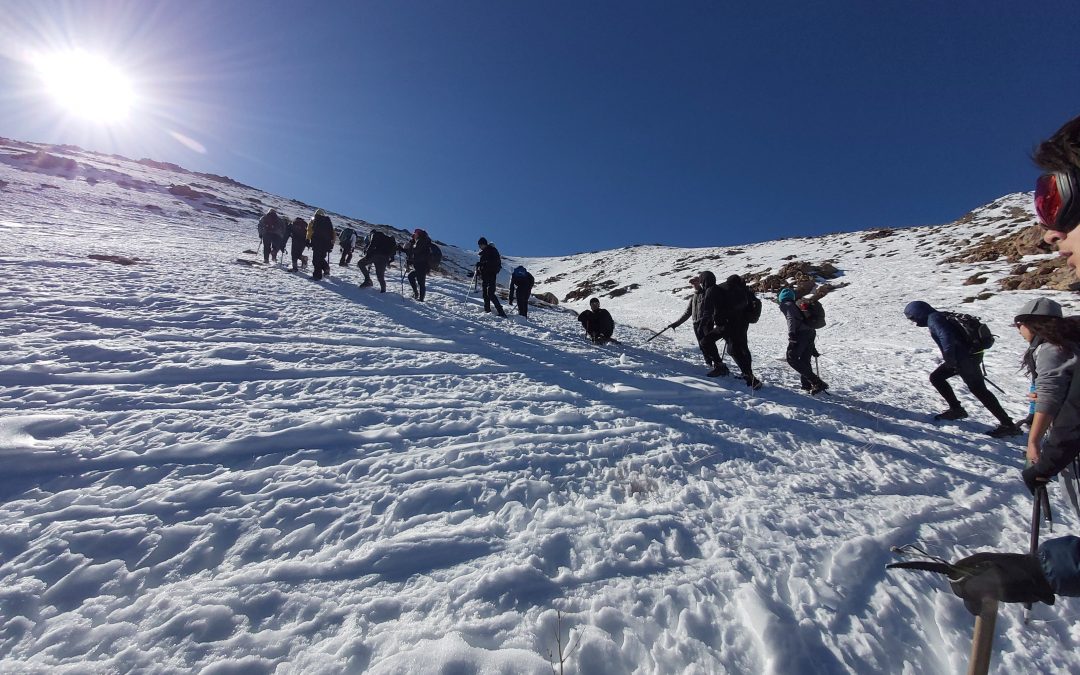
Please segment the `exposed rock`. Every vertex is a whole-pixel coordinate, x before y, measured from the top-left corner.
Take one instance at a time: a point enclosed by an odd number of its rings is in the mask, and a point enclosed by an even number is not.
[[[863,241],[867,241],[889,237],[895,234],[895,230],[890,228],[881,229],[869,232],[863,235],[861,239]]]
[[[189,186],[181,185],[171,185],[167,190],[169,193],[179,197],[190,199],[210,199],[214,197],[214,195],[198,191]]]
[[[613,298],[619,297],[627,293],[640,287],[641,286],[635,283],[628,286],[625,286],[614,290],[608,293],[608,297]]]
[[[551,305],[558,305],[559,303],[557,296],[550,292],[546,292],[542,293],[538,293],[533,295],[533,297],[541,301]]]
[[[132,265],[139,264],[139,259],[134,257],[130,258],[122,256],[112,255],[90,254],[86,257],[90,259],[111,262],[122,265]]]
[[[55,171],[68,173],[77,171],[79,166],[78,162],[71,158],[61,157],[47,153],[43,151],[32,152],[18,155],[13,158],[36,169],[44,171]]]
[[[973,275],[964,281],[962,285],[972,285],[983,284],[987,282],[987,278],[981,275],[985,274],[982,271]]]

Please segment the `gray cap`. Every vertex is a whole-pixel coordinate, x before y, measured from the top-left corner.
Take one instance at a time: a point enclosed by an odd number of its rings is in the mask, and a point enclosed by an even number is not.
[[[1063,314],[1061,306],[1056,302],[1047,298],[1037,298],[1024,304],[1019,312],[1014,318],[1014,322],[1018,323],[1022,323],[1023,319],[1030,316],[1046,316],[1062,318]]]

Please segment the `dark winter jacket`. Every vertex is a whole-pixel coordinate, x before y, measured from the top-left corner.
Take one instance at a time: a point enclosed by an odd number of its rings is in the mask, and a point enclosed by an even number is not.
[[[289,227],[289,232],[292,242],[293,251],[299,253],[303,251],[307,243],[307,228],[306,224],[303,220],[298,218]]]
[[[586,310],[579,314],[578,319],[583,326],[587,334],[592,337],[602,337],[609,338],[613,334],[614,328],[614,321],[610,314],[606,309],[601,308],[597,310]]]
[[[431,241],[428,235],[424,234],[416,235],[416,236],[402,247],[399,249],[406,253],[406,259],[408,264],[415,268],[422,266],[426,269],[429,267],[431,255],[430,250]]]
[[[789,344],[796,343],[808,337],[813,337],[817,331],[810,326],[804,313],[794,300],[788,299],[781,303],[779,307],[786,319],[788,331],[788,336]]]
[[[946,365],[955,368],[963,360],[977,357],[972,354],[971,347],[962,329],[956,322],[949,319],[945,313],[937,311],[927,303],[922,301],[913,301],[906,306],[904,312],[906,317],[914,322],[917,326],[928,327],[932,338],[938,346]]]
[[[259,220],[257,228],[260,239],[267,234],[277,237],[284,236],[285,230],[284,223],[275,210],[271,209]]]
[[[366,258],[371,259],[378,256],[384,256],[388,259],[393,257],[397,248],[397,244],[391,236],[373,229],[368,238],[364,253]]]
[[[312,224],[312,233],[310,241],[313,249],[321,249],[329,251],[333,249],[335,236],[331,219],[326,214],[319,214],[314,217]]]
[[[480,257],[477,267],[477,274],[484,278],[495,278],[501,269],[501,257],[495,246],[491,244],[487,244],[482,249],[479,255]]]
[[[526,298],[531,294],[535,281],[533,275],[525,270],[524,274],[519,275],[517,274],[511,275],[508,298],[512,303],[515,299],[517,294],[521,294]]]
[[[700,289],[695,291],[689,302],[683,315],[668,327],[674,328],[684,323],[687,319],[691,319],[696,333],[701,321],[701,302],[704,294],[703,290]]]

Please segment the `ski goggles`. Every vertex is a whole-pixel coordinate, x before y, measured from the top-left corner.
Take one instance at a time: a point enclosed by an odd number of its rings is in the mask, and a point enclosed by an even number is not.
[[[1035,194],[1035,209],[1043,226],[1053,231],[1068,232],[1074,229],[1080,222],[1080,187],[1076,173],[1072,171],[1042,174],[1037,180]]]

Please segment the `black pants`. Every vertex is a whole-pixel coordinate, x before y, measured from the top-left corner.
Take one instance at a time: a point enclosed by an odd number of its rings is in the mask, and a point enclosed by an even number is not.
[[[298,263],[303,257],[303,252],[306,247],[306,240],[302,238],[294,237],[291,243],[291,257],[293,270],[298,269]]]
[[[485,312],[490,312],[493,303],[498,315],[506,317],[506,315],[497,296],[496,275],[483,275],[481,278]]]
[[[342,250],[340,259],[339,266],[344,266],[348,265],[351,261],[352,255],[354,250],[353,246],[342,246]]]
[[[952,408],[961,408],[961,404],[948,382],[949,378],[959,375],[970,391],[1001,424],[1010,424],[1011,420],[994,395],[987,388],[981,367],[981,355],[973,355],[959,361],[955,368],[942,363],[930,376],[930,382]]]
[[[749,378],[752,374],[752,357],[748,345],[748,332],[749,324],[744,322],[726,324],[722,335],[727,342],[728,350],[743,376]]]
[[[414,297],[423,303],[426,293],[426,277],[429,271],[427,263],[418,263],[411,272],[409,272],[407,277],[413,291]]]
[[[516,289],[516,301],[519,315],[523,316],[527,316],[528,310],[528,301],[530,293],[521,291],[520,289]]]
[[[329,274],[330,270],[330,266],[328,260],[328,256],[331,249],[314,245],[312,246],[313,254],[313,273],[312,278],[316,280],[321,279],[324,273]]]
[[[789,344],[787,349],[786,358],[788,364],[799,373],[801,381],[801,387],[808,390],[825,383],[814,373],[811,363],[811,359],[816,350],[815,346],[816,330],[798,332],[793,338],[789,337]]]
[[[389,261],[385,254],[371,254],[358,261],[358,266],[362,273],[364,278],[364,285],[372,285],[369,269],[372,264],[375,266],[376,277],[379,282],[381,291],[385,292],[386,288],[385,275],[385,271]]]
[[[702,333],[698,340],[699,347],[704,355],[707,363],[711,366],[718,366],[722,364],[722,358],[717,344],[723,337],[723,332],[718,329],[711,329]]]

